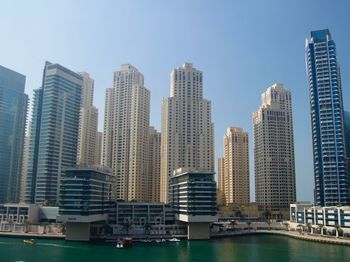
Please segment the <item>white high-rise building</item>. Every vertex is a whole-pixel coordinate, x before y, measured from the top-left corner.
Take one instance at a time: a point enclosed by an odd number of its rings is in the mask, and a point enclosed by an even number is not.
[[[88,73],[83,72],[79,73],[83,78],[83,85],[81,99],[80,117],[79,128],[78,148],[77,163],[79,165],[93,165],[97,164],[95,158],[96,139],[98,123],[98,109],[93,106],[94,80],[90,77]]]
[[[161,142],[161,177],[160,198],[161,202],[168,203],[169,179],[177,168],[187,168],[203,170],[214,173],[214,159],[213,124],[211,121],[211,102],[207,100],[203,99],[203,73],[195,68],[190,63],[186,63],[171,72],[171,93],[169,98],[162,99],[162,119]]]
[[[295,163],[294,154],[293,126],[292,107],[291,92],[284,88],[282,84],[273,84],[262,95],[262,104],[257,112],[253,112],[254,136],[254,150],[255,172],[255,187],[256,201],[261,208],[274,212],[289,211],[289,205],[296,201]]]
[[[108,89],[106,93],[106,102],[104,128],[103,155],[103,165],[111,166],[116,177],[116,199],[144,201],[148,201],[148,173],[149,169],[148,164],[148,157],[150,106],[150,91],[144,87],[144,77],[136,68],[129,64],[123,64],[120,70],[114,73],[114,90]]]

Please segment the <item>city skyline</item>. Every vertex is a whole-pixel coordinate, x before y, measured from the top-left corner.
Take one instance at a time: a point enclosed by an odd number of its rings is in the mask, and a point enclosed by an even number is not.
[[[199,9],[205,13],[201,15],[195,14],[193,19],[185,10],[182,16],[191,20],[190,28],[199,27],[198,40],[188,44],[188,52],[182,48],[177,49],[177,57],[172,59],[168,52],[173,46],[160,50],[161,55],[152,60],[146,55],[142,55],[140,47],[130,43],[130,50],[121,56],[113,49],[108,49],[112,54],[106,58],[102,58],[106,53],[98,49],[83,48],[83,52],[78,52],[78,56],[69,57],[72,51],[64,52],[64,49],[42,49],[34,60],[30,62],[19,61],[4,53],[7,44],[3,43],[5,49],[0,53],[3,58],[2,65],[27,76],[26,93],[32,98],[32,90],[38,87],[41,83],[41,68],[44,61],[49,60],[54,61],[67,67],[74,71],[86,71],[95,79],[96,89],[96,104],[100,112],[99,123],[99,132],[103,129],[104,92],[106,88],[112,86],[112,79],[111,75],[122,63],[133,63],[146,77],[146,85],[151,91],[151,124],[160,130],[160,102],[162,97],[167,97],[169,88],[169,74],[171,69],[185,62],[192,62],[204,72],[205,80],[204,97],[212,101],[213,114],[212,118],[215,125],[215,162],[222,153],[221,136],[229,125],[241,126],[252,137],[251,113],[259,106],[258,96],[265,88],[275,82],[283,82],[292,93],[294,105],[294,120],[296,151],[296,168],[298,200],[313,200],[313,181],[311,127],[309,116],[308,88],[305,70],[304,47],[304,42],[310,31],[329,27],[338,46],[338,60],[341,64],[344,93],[344,108],[349,110],[349,92],[346,88],[349,84],[349,53],[347,47],[350,41],[349,36],[345,35],[346,29],[338,25],[344,22],[346,6],[339,4],[330,8],[337,9],[337,17],[331,14],[328,18],[321,20],[321,14],[326,14],[325,2],[320,3],[320,14],[311,22],[304,22],[309,4],[301,2],[290,6],[292,10],[284,17],[277,11],[280,5],[272,6],[266,15],[274,13],[276,21],[281,18],[291,21],[291,16],[295,15],[297,6],[301,7],[301,14],[303,26],[284,33],[281,29],[283,21],[281,27],[270,23],[270,30],[251,38],[239,30],[219,29],[220,35],[224,32],[233,34],[227,40],[224,35],[222,41],[228,40],[231,44],[234,38],[240,38],[245,44],[245,48],[240,47],[235,51],[236,46],[226,49],[225,55],[221,52],[214,56],[204,57],[208,53],[199,44],[210,36],[215,37],[216,26],[230,20],[233,28],[237,27],[234,23],[234,16],[240,17],[236,12],[232,17],[223,12],[223,17],[209,27],[209,36],[202,32],[205,24],[200,24],[212,5],[204,4]],[[144,12],[147,32],[150,38],[155,37],[155,33],[150,29],[152,25],[156,25],[156,20],[148,21],[149,17]],[[30,45],[25,48],[21,47],[10,53],[17,52],[26,60],[27,56],[22,51],[28,51],[29,55],[34,47]],[[283,54],[276,46],[283,45],[289,41],[295,46]],[[155,41],[160,42],[166,38],[162,37],[157,40],[146,41],[146,47],[150,54],[154,54],[155,50],[149,46]],[[267,54],[254,57],[246,53],[255,48],[258,53],[263,48]],[[225,46],[210,41],[208,50],[212,51]],[[247,33],[257,32],[247,20],[243,20],[242,24],[246,23]],[[10,33],[10,43],[18,37],[14,33]],[[250,160],[252,169],[252,141],[250,141]],[[251,189],[254,188],[253,178],[253,172],[250,173]],[[82,57],[89,49],[92,55],[87,58]],[[242,16],[247,12],[247,6],[243,5]],[[75,46],[78,42],[73,40],[72,50],[77,51]],[[272,31],[274,36],[268,43],[264,43],[271,35]],[[272,59],[269,66],[265,66],[270,55]],[[96,68],[90,64],[95,62],[101,69]],[[223,11],[221,7],[216,7],[213,11]],[[227,4],[227,9],[231,10],[234,5]],[[232,64],[227,60],[241,60]],[[146,8],[145,3],[141,2],[140,8]],[[161,3],[158,8],[164,10],[165,6]],[[278,67],[282,67],[285,72],[280,73]],[[126,14],[131,6],[126,5]],[[192,35],[185,30],[186,37]],[[242,51],[245,59],[238,55]],[[191,53],[197,46],[199,50]],[[200,19],[198,23],[194,22],[196,18]],[[254,38],[260,42],[254,44]],[[130,51],[136,47],[135,53]],[[5,8],[11,8],[9,3]],[[131,29],[137,25],[131,24]],[[179,56],[179,51],[185,51]],[[19,21],[12,26],[19,25]],[[266,25],[266,21],[259,28]],[[43,8],[48,8],[45,3]],[[69,22],[72,17],[68,16]],[[240,112],[235,114],[231,112]]]

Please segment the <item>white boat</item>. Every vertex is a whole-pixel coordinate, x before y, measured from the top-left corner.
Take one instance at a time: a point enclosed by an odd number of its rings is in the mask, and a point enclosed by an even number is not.
[[[180,239],[178,239],[174,237],[168,240],[170,242],[180,242]]]
[[[120,248],[118,249],[123,248],[124,248],[123,242],[122,241],[118,241],[116,245],[116,248]]]

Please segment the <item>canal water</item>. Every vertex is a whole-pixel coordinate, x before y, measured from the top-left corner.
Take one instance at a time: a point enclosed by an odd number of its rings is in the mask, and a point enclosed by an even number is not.
[[[135,243],[133,248],[117,249],[111,244],[95,244],[71,242],[66,242],[63,240],[38,240],[36,244],[31,246],[23,244],[23,239],[17,238],[10,238],[0,237],[0,262],[12,262],[16,261],[37,262],[91,262],[100,262],[104,261],[123,262],[140,261],[144,262],[165,261],[183,262],[220,261],[224,262],[229,261],[305,261],[309,262],[314,261],[325,261],[329,262],[344,261],[350,261],[350,247],[317,243],[289,238],[284,236],[261,235],[239,236],[231,238],[218,239],[207,241],[182,241],[179,243],[169,243],[163,244],[149,243]]]

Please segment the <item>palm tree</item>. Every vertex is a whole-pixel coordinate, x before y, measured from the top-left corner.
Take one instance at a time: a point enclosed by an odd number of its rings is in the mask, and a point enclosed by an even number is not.
[[[302,230],[303,226],[302,224],[298,224],[297,227],[297,231],[301,234],[302,234]]]
[[[145,223],[144,226],[144,228],[145,234],[149,235],[150,233],[151,225],[149,223]]]
[[[271,211],[267,209],[262,213],[262,214],[264,218],[268,219],[271,218]]]
[[[12,219],[11,218],[8,222],[10,226],[10,231],[14,230],[13,229],[13,225],[14,223]]]
[[[311,223],[307,223],[308,232],[312,232],[311,231],[312,226]]]
[[[324,225],[323,224],[319,224],[318,227],[320,228],[321,234],[322,236],[323,234],[323,229]]]
[[[250,231],[250,228],[251,222],[249,221],[246,222],[248,226],[248,231]]]
[[[339,226],[338,224],[334,226],[336,231],[336,237],[338,238],[339,237],[339,233],[341,229],[340,224]]]
[[[128,221],[124,223],[123,226],[123,230],[125,230],[127,235],[129,234],[129,231],[131,227],[131,223],[132,222]]]
[[[30,224],[28,220],[25,220],[24,223],[24,230],[26,234],[28,232],[28,228]]]
[[[237,226],[237,222],[235,220],[231,220],[230,223],[232,231],[233,230],[235,226],[236,224]]]
[[[269,228],[270,231],[271,229],[271,220],[269,219],[267,219],[266,223],[268,224]]]
[[[59,223],[59,228],[62,234],[65,234],[66,232],[66,224],[65,223],[61,223],[60,225]]]
[[[46,232],[47,226],[50,224],[47,222],[43,222],[42,224],[44,228],[43,229],[43,234],[44,234],[48,233]]]

